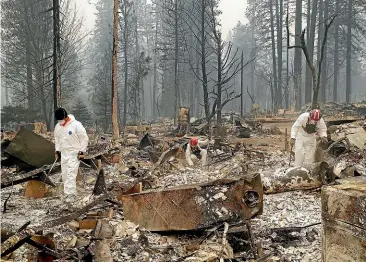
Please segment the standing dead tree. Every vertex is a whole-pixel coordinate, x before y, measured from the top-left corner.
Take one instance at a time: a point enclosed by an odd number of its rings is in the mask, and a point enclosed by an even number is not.
[[[60,53],[60,9],[59,0],[53,0],[53,55],[53,92],[54,106],[54,110],[56,110],[60,105],[61,107],[60,101],[61,103],[61,85],[59,67],[60,61],[59,57]]]
[[[186,49],[195,53],[199,58],[195,65],[195,61],[187,60],[196,78],[202,83],[203,99],[203,105],[205,114],[206,122],[210,124],[212,118],[216,115],[217,119],[217,125],[221,127],[221,116],[222,110],[227,103],[242,96],[231,90],[232,85],[228,85],[240,71],[254,59],[244,64],[241,63],[241,57],[238,53],[239,49],[233,52],[233,43],[222,41],[222,35],[220,29],[220,25],[217,19],[220,12],[217,8],[217,2],[212,0],[197,0],[189,7],[193,9],[184,9],[181,18],[185,23],[190,31],[197,44],[193,45],[186,41]],[[209,84],[211,81],[214,83],[212,92],[209,89]],[[216,71],[216,78],[210,78],[210,74]],[[212,67],[212,71],[207,69]],[[213,101],[212,106],[209,102]]]
[[[2,25],[4,29],[2,33],[2,50],[6,50],[2,64],[5,89],[9,88],[13,104],[25,106],[29,109],[41,112],[39,116],[33,117],[32,121],[45,121],[48,129],[51,129],[51,122],[54,110],[53,95],[53,64],[53,41],[54,37],[52,19],[52,1],[40,0],[3,0],[1,4],[1,13],[4,17]],[[81,55],[85,50],[88,33],[83,30],[83,17],[79,15],[77,10],[72,7],[72,0],[63,0],[59,6],[59,25],[58,32],[60,39],[57,49],[58,55],[57,62],[59,79],[62,78],[62,105],[67,107],[67,102],[72,101],[71,94],[75,93],[76,87],[82,85],[80,74],[87,62],[87,58]]]
[[[117,61],[118,39],[118,0],[114,0],[113,17],[114,15],[113,30],[113,47],[112,68],[112,120],[113,134],[113,138],[115,139],[119,138],[118,114],[117,99]]]
[[[143,106],[143,102],[141,101],[141,97],[140,93],[142,92],[141,81],[146,77],[148,73],[150,68],[149,66],[151,59],[150,57],[146,56],[145,52],[140,52],[142,53],[138,53],[138,57],[135,58],[133,69],[134,70],[133,75],[131,81],[131,86],[129,94],[130,94],[130,107],[129,114],[132,120],[136,123],[141,120],[141,106]]]
[[[243,65],[240,64],[241,57],[238,53],[238,48],[232,55],[232,43],[223,41],[219,22],[216,20],[219,13],[217,9],[216,10],[217,5],[216,1],[210,0],[209,3],[210,16],[209,25],[210,31],[209,35],[212,37],[213,43],[212,48],[216,57],[213,67],[217,74],[217,77],[214,81],[214,89],[211,94],[213,95],[214,101],[211,112],[208,119],[211,119],[215,114],[217,118],[217,125],[219,128],[222,124],[222,110],[227,103],[237,98],[241,97],[241,94],[235,94],[235,91],[230,91],[231,85],[227,85],[236,75],[239,72],[251,62],[256,58],[254,58]],[[223,100],[223,95],[227,96]]]
[[[123,29],[122,44],[123,49],[124,65],[124,81],[123,104],[123,126],[125,127],[127,123],[127,109],[128,101],[127,97],[128,93],[128,71],[129,59],[128,61],[129,55],[129,44],[130,38],[132,31],[132,21],[133,3],[129,0],[123,0],[120,4],[121,13],[122,17],[122,20],[120,24],[120,28]]]
[[[203,103],[206,120],[209,124],[210,120],[210,106],[209,101],[208,82],[209,82],[208,78],[210,74],[207,70],[207,64],[209,59],[212,54],[212,49],[208,48],[208,40],[210,39],[208,31],[207,21],[209,16],[212,15],[208,12],[209,0],[196,0],[190,7],[193,9],[183,9],[184,13],[182,16],[182,20],[186,23],[194,38],[197,43],[197,46],[187,46],[187,49],[193,50],[199,58],[199,61],[195,67],[193,60],[187,60],[196,78],[202,83],[203,99],[204,105]]]
[[[318,102],[318,98],[320,86],[320,80],[322,69],[322,62],[324,58],[324,52],[326,44],[328,33],[328,31],[330,27],[337,15],[335,15],[324,21],[325,25],[324,35],[323,38],[320,57],[317,68],[316,70],[316,67],[312,61],[305,41],[305,35],[306,29],[303,30],[300,36],[300,41],[301,45],[299,46],[288,46],[288,49],[295,48],[301,48],[303,52],[307,62],[307,65],[310,67],[312,75],[313,94],[312,101],[312,108],[317,108],[319,107]],[[287,30],[289,33],[289,29],[287,24]]]
[[[162,91],[164,103],[168,105],[168,99],[173,101],[168,109],[165,105],[165,110],[169,110],[171,105],[173,108],[174,123],[176,124],[177,118],[177,110],[182,102],[182,67],[181,65],[183,61],[183,37],[184,25],[181,19],[181,14],[184,3],[184,0],[161,0],[159,1],[155,1],[159,7],[161,15],[160,16],[162,20],[161,31],[161,36],[162,43],[159,44],[160,48],[157,49],[162,52],[161,60],[166,70],[163,69],[165,75],[162,77],[164,78]]]

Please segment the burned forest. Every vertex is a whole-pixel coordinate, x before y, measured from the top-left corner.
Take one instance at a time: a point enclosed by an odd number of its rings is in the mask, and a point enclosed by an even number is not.
[[[366,262],[366,0],[1,0],[1,196],[1,262],[117,262],[121,261],[180,262],[232,261],[237,262]]]

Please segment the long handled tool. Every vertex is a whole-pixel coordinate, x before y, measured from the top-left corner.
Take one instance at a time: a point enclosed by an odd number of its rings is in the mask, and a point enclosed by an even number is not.
[[[54,167],[58,159],[59,158],[56,158],[51,167],[51,168],[47,174],[47,176],[50,174]]]
[[[55,186],[52,182],[53,181],[49,180],[49,176],[55,165],[58,159],[59,158],[56,158],[51,167],[49,171],[48,172],[47,174],[45,171],[43,171],[44,177],[43,181],[40,181],[44,183],[50,182],[49,184],[53,185],[54,186]],[[39,189],[39,191],[42,187],[42,183]]]
[[[293,145],[291,145],[290,153],[289,162],[289,169],[291,165],[292,156],[292,153]]]

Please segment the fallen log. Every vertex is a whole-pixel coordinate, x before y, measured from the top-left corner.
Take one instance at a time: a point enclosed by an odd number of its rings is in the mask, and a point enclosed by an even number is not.
[[[63,256],[63,255],[57,252],[43,244],[37,242],[31,238],[27,239],[26,238],[26,243],[36,248],[42,252],[55,258],[62,258]],[[41,261],[43,260],[38,260]]]
[[[267,175],[263,175],[262,179],[265,193],[279,193],[288,191],[299,190],[313,189],[318,188],[324,185],[332,183],[335,181],[335,177],[329,166],[326,162],[319,162],[314,164],[308,169],[302,167],[298,167],[287,169],[282,170],[278,170],[275,174]]]
[[[47,229],[64,224],[65,223],[76,219],[93,207],[104,202],[107,199],[111,197],[108,193],[106,193],[87,205],[80,209],[69,215],[64,216],[54,220],[48,221],[47,221],[40,226],[39,227],[38,226],[36,231]]]
[[[53,187],[55,186],[51,179],[48,177],[55,174],[61,170],[61,165],[58,161],[57,163],[44,166],[25,173],[14,176],[7,176],[1,180],[1,189],[33,180],[37,180],[42,182]],[[97,153],[91,155],[87,155],[83,161],[90,162],[97,158],[101,157],[109,151],[105,151]],[[82,162],[83,164],[87,165],[86,163]],[[88,167],[92,167],[89,164]],[[99,169],[96,167],[97,171]]]
[[[26,173],[21,174],[14,176],[8,176],[4,179],[2,179],[1,184],[1,189],[22,183],[32,180],[37,180],[42,182],[51,186],[55,186],[54,184],[49,177],[57,172],[61,170],[61,164],[59,163],[54,164],[56,165],[49,165],[39,168],[36,169]],[[53,167],[52,172],[49,174],[47,173],[51,170],[52,166],[53,166]],[[47,175],[44,174],[46,173]]]
[[[27,239],[31,238],[36,232],[51,228],[57,226],[61,225],[65,223],[76,219],[93,207],[103,202],[107,199],[111,197],[108,193],[101,196],[97,199],[80,209],[71,214],[58,218],[54,220],[47,221],[41,225],[33,228],[25,228],[19,232],[18,232],[5,241],[1,246],[1,258],[9,254],[17,249],[27,242]]]
[[[35,232],[33,229],[23,229],[23,230],[15,234],[7,239],[1,246],[1,258],[5,257],[6,256],[14,251],[20,247],[25,243],[26,243],[27,239],[31,238],[31,236],[35,234],[36,230]]]
[[[30,223],[30,221],[27,222],[23,225],[16,231],[15,232],[10,229],[2,227],[4,226],[2,224],[1,231],[1,243],[2,243],[12,236],[18,232],[20,232],[26,228],[27,228]]]

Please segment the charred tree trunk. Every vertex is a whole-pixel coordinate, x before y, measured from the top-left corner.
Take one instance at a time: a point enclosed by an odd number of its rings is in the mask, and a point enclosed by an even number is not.
[[[317,49],[317,61],[321,60],[320,59],[321,41],[321,36],[324,35],[324,24],[321,22],[324,21],[324,5],[323,0],[319,0],[319,23],[318,30]],[[321,84],[320,86],[319,101],[325,102],[325,86],[324,88]]]
[[[352,87],[351,84],[351,74],[352,44],[352,10],[353,0],[348,0],[348,7],[347,28],[347,43],[346,64],[346,102],[349,103],[351,102]]]
[[[178,78],[178,40],[179,42],[178,35],[178,8],[178,0],[175,0],[174,5],[174,20],[175,26],[174,24],[175,32],[175,36],[174,41],[175,39],[174,58],[174,87],[175,93],[174,100],[175,98],[174,107],[174,125],[176,124],[177,120],[177,111],[179,104],[179,97]]]
[[[32,109],[34,105],[34,100],[33,102],[34,97],[33,90],[33,81],[32,77],[33,73],[32,68],[31,44],[30,35],[31,31],[27,29],[25,38],[26,42],[26,55],[27,75],[27,91],[28,109]],[[25,17],[25,21],[29,24],[30,22],[28,18],[28,17],[33,15],[32,8],[32,4],[31,6],[28,0],[26,1],[25,2],[24,13]],[[31,9],[30,16],[28,11],[28,7],[30,7]]]
[[[217,34],[217,61],[217,101],[217,125],[219,129],[220,134],[221,134],[222,116],[222,60],[223,44],[220,31]]]
[[[251,93],[252,93],[254,97],[255,95],[255,62],[254,60],[251,66],[250,75],[250,79]],[[255,47],[253,47],[251,51],[251,59],[255,59]],[[252,100],[252,104],[253,106],[253,102]],[[253,38],[254,40],[254,37]]]
[[[241,117],[243,117],[243,84],[244,70],[243,66],[244,62],[243,55],[243,50],[241,53],[241,76],[240,80],[241,94],[240,107]]]
[[[33,84],[32,74],[33,75],[32,69],[32,65],[30,51],[30,43],[28,42],[26,49],[26,55],[27,73],[27,90],[28,104],[28,108],[31,109],[33,108],[34,104]]]
[[[294,64],[295,86],[297,90],[295,90],[296,98],[296,109],[298,110],[300,109],[302,104],[301,75],[301,69],[302,71],[301,63],[302,65],[301,59],[302,61],[301,49],[297,48],[295,49]],[[295,35],[295,46],[300,46],[300,40],[299,36],[301,35],[302,29],[302,0],[296,0],[296,14]]]
[[[317,4],[318,0],[314,0],[312,1],[311,14],[310,27],[308,27],[309,29],[308,28],[309,35],[307,39],[307,47],[309,55],[310,62],[313,63],[314,48],[315,30],[316,23],[317,9]],[[311,102],[312,92],[314,88],[312,84],[312,70],[308,65],[306,68],[306,80],[305,84],[306,88],[305,97],[305,103],[307,103]],[[308,15],[309,16],[310,14],[310,9]]]
[[[256,48],[255,33],[255,29],[254,27],[255,23],[254,19],[255,19],[254,17],[252,23],[251,28],[252,26],[251,35],[251,51],[250,56],[251,60],[255,59],[256,53]],[[251,65],[250,76],[250,83],[251,89],[250,87],[251,92],[253,95],[254,97],[255,91],[254,93],[255,75],[255,68],[256,64],[254,60]],[[242,65],[243,67],[244,65],[244,61]],[[243,97],[240,98],[243,99]],[[253,106],[253,103],[252,104]]]
[[[279,104],[279,99],[277,91],[278,85],[277,76],[277,72],[276,53],[275,35],[274,30],[274,24],[273,5],[273,0],[270,0],[270,24],[271,30],[272,50],[272,65],[274,84],[273,84],[275,96],[275,112],[277,112]]]
[[[289,49],[287,49],[286,52],[286,77],[285,96],[285,108],[288,109],[289,107]],[[289,31],[289,23],[288,19],[289,11],[289,2],[287,2],[287,6],[286,15],[287,13],[286,20],[287,34],[286,38],[287,44],[287,48],[289,45],[289,36],[290,38]]]
[[[158,33],[158,14],[156,14],[155,21],[155,29],[154,48],[154,58],[153,71],[154,69],[153,75],[154,73],[153,80],[153,85],[152,104],[152,111],[153,119],[156,119],[157,115],[157,103],[156,99],[157,85],[157,59],[158,53],[157,49]]]
[[[336,18],[335,25],[334,44],[334,48],[333,53],[334,51],[334,57],[333,83],[333,102],[337,102],[338,100],[338,77],[339,67],[338,69],[339,63],[339,18]],[[340,0],[336,0],[336,14],[339,14],[340,10]]]
[[[59,20],[60,22],[59,15],[59,0],[53,0],[53,36],[54,34],[53,43],[53,90],[54,106],[54,110],[55,110],[60,106],[61,100],[61,89],[60,82],[59,61],[60,43]]]
[[[123,126],[125,127],[127,123],[127,106],[128,82],[128,56],[127,58],[128,52],[127,31],[128,26],[127,7],[125,3],[123,6],[124,10],[124,29],[123,33],[124,53],[124,101],[123,120]]]
[[[313,87],[314,85],[312,104],[312,108],[318,108],[318,95],[320,87],[320,81],[322,73],[322,64],[324,57],[324,52],[327,40],[329,27],[330,27],[333,22],[335,18],[335,16],[333,16],[329,23],[325,22],[324,23],[325,28],[324,33],[322,44],[321,51],[320,59],[318,63],[318,73],[315,80],[315,74],[316,76],[315,70],[311,71],[313,72]],[[303,48],[304,53],[307,59],[308,64],[310,62],[306,53],[306,48]],[[311,67],[314,68],[314,67],[315,66]]]
[[[136,69],[135,67],[136,73],[135,71],[136,77],[136,81],[135,92],[134,92],[136,104],[135,105],[135,114],[136,119],[135,120],[137,125],[140,119],[141,115],[141,107],[142,99],[141,101],[143,89],[142,88],[142,80],[140,77],[140,68],[139,70],[140,62],[140,49],[138,35],[138,17],[136,9],[135,10],[135,15],[136,13],[135,22],[135,34],[136,54],[136,64],[135,62]],[[138,4],[137,2],[136,5]]]
[[[117,63],[118,33],[118,0],[114,0],[113,17],[114,15],[113,34],[113,46],[112,67],[112,118],[113,134],[113,138],[115,139],[119,138],[118,114],[117,97],[118,97],[117,92]]]
[[[201,61],[202,81],[203,96],[204,102],[204,108],[206,120],[209,124],[210,120],[209,118],[210,114],[209,108],[208,89],[208,82],[206,70],[206,44],[205,23],[205,12],[206,0],[201,0],[201,37],[200,41],[201,47]]]
[[[40,93],[41,106],[43,115],[46,122],[47,129],[50,130],[51,126],[51,124],[49,120],[48,122],[47,111],[47,102],[44,88],[43,81],[42,72],[40,67],[36,68],[36,85],[39,87]],[[54,110],[53,111],[54,113]]]
[[[278,62],[277,60],[278,66],[278,83],[277,88],[276,95],[278,99],[278,106],[281,106],[282,102],[282,35],[283,15],[283,0],[276,0],[276,13],[277,33],[277,52]]]
[[[312,87],[312,82],[311,69],[306,63],[305,68],[305,85],[304,89],[305,93],[305,104],[310,102],[311,101]],[[307,0],[307,17],[306,22],[307,20],[306,27],[309,30],[306,30],[306,46],[309,47],[310,45],[311,40],[310,38],[311,18],[311,1],[313,0]]]
[[[321,89],[323,101],[327,101],[327,78],[328,66],[327,49],[327,45],[326,43],[324,47],[323,60],[323,71],[321,75]],[[329,0],[323,0],[323,5],[324,11],[323,20],[328,19],[329,11]],[[323,25],[323,30],[325,27],[325,25]]]

